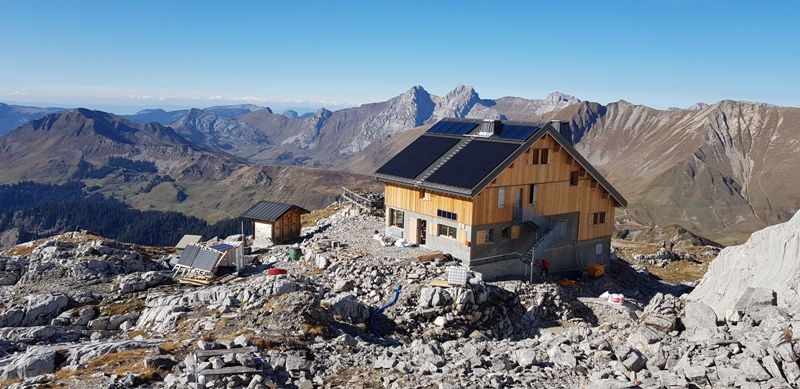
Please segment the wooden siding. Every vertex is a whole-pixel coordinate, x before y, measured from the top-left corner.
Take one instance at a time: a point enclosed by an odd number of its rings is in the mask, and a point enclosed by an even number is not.
[[[467,225],[472,224],[472,201],[468,198],[463,198],[427,190],[423,191],[417,188],[401,186],[396,184],[386,183],[385,188],[385,206],[388,208],[395,208],[423,214],[432,217],[437,217],[437,210],[442,210],[455,213],[457,214],[457,223]]]
[[[273,235],[273,241],[277,243],[287,240],[293,239],[300,236],[301,222],[301,212],[298,208],[293,208],[276,221],[273,225],[272,233]]]
[[[439,209],[456,213],[458,217],[459,228],[463,224],[475,226],[512,221],[515,195],[518,189],[522,189],[521,203],[522,207],[530,207],[530,184],[536,184],[536,201],[532,206],[544,216],[580,212],[580,219],[578,239],[583,240],[606,236],[613,234],[615,201],[551,136],[547,135],[532,145],[531,149],[549,149],[548,164],[532,165],[532,153],[529,149],[516,160],[473,199],[438,193],[386,182],[385,189],[386,206],[436,217]],[[606,212],[605,224],[592,225],[592,217],[594,212]],[[498,208],[498,195],[500,186],[505,188],[504,207]],[[570,186],[570,173],[578,170],[578,186]],[[477,238],[476,244],[480,244],[481,238]]]
[[[533,144],[531,148],[550,148],[548,164],[532,165],[532,154],[530,150],[521,155],[516,161],[474,198],[475,207],[473,225],[479,225],[512,221],[514,193],[517,189],[523,189],[522,206],[530,206],[530,184],[536,184],[536,201],[532,206],[545,216],[575,212],[580,212],[579,240],[611,235],[613,231],[614,201],[602,187],[550,136],[546,136]],[[592,225],[592,215],[596,212],[607,212],[605,224]],[[498,187],[505,187],[505,208],[498,208]],[[570,186],[570,174],[573,170],[579,172],[578,186]]]

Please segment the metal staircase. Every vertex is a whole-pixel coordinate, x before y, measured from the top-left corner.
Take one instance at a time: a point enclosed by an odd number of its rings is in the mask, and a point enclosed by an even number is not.
[[[532,208],[514,207],[514,221],[526,223],[534,228],[534,233],[522,247],[520,251],[524,252],[520,259],[523,263],[530,266],[530,277],[532,283],[533,277],[533,268],[544,251],[558,238],[566,235],[566,220],[559,220],[545,217]]]

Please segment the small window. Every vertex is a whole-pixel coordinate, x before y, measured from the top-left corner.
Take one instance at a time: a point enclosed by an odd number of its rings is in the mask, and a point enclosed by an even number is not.
[[[445,236],[449,237],[453,239],[456,239],[457,233],[457,229],[454,227],[448,226],[443,224],[439,224],[438,227],[438,235],[441,236]]]
[[[536,184],[531,184],[530,186],[529,199],[529,203],[531,204],[535,204],[536,202]]]
[[[485,241],[486,243],[493,242],[493,229],[489,229],[484,231],[485,233]]]
[[[578,184],[578,178],[579,172],[577,171],[572,171],[570,174],[570,186],[577,186]]]
[[[603,245],[601,244],[597,244],[596,247],[596,255],[601,255],[603,250]]]
[[[547,164],[549,160],[549,149],[543,148],[545,149],[532,149],[532,164],[535,165],[543,164]]]
[[[404,212],[400,210],[395,209],[391,209],[390,212],[390,225],[393,226],[400,228],[404,228]]]
[[[504,208],[505,200],[505,187],[499,187],[498,190],[498,208]]]
[[[437,211],[437,216],[443,218],[449,219],[454,221],[457,220],[457,214],[452,212],[446,211],[440,209],[438,210]]]
[[[510,238],[510,233],[511,227],[509,226],[505,227],[501,230],[501,237],[504,238]]]
[[[605,224],[606,220],[606,212],[597,212],[592,214],[592,224],[594,225]]]

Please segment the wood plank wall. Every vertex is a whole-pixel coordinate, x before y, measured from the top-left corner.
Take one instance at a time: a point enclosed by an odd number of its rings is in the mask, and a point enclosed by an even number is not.
[[[437,217],[437,209],[457,213],[457,218],[456,222],[462,224],[472,224],[472,200],[465,197],[457,197],[452,195],[430,191],[424,191],[418,188],[409,187],[391,183],[386,183],[385,188],[385,203],[386,207],[396,208],[419,213],[433,217]]]
[[[299,209],[293,208],[275,222],[273,228],[273,241],[281,241],[295,238],[300,235],[301,223],[301,213]]]
[[[386,182],[385,189],[386,206],[415,212],[435,217],[438,209],[457,213],[458,217],[457,222],[461,224],[474,225],[508,222],[512,220],[516,189],[522,189],[521,202],[523,206],[530,206],[530,184],[536,184],[537,188],[535,208],[544,215],[551,215],[575,212],[580,212],[579,241],[613,234],[615,200],[551,137],[547,135],[530,147],[541,149],[545,148],[549,149],[548,164],[532,165],[532,154],[530,150],[523,154],[509,167],[473,199],[444,194]],[[605,224],[592,225],[592,217],[594,212],[606,212]],[[505,199],[503,208],[498,208],[498,187],[505,187]],[[577,170],[579,177],[577,186],[570,186],[570,173]]]
[[[611,235],[613,231],[615,201],[553,138],[548,135],[535,142],[531,148],[549,148],[548,164],[532,165],[532,151],[523,154],[480,193],[475,198],[474,224],[478,225],[508,221],[513,217],[514,192],[518,189],[522,189],[522,206],[529,206],[530,184],[536,184],[536,201],[533,206],[544,216],[580,211],[579,240]],[[606,224],[592,225],[592,214],[596,212],[606,212]],[[505,208],[498,208],[498,187],[505,187]],[[570,175],[572,171],[579,171],[578,186],[570,186]]]

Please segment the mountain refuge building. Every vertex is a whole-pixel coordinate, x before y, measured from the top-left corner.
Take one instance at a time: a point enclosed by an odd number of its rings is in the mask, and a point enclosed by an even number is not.
[[[301,215],[310,212],[296,205],[267,201],[260,201],[241,215],[252,220],[253,227],[254,239],[252,247],[267,247],[300,237],[301,227]]]
[[[608,264],[615,208],[627,206],[627,201],[573,148],[569,124],[564,122],[532,122],[447,118],[437,123],[376,171],[374,177],[385,184],[386,234],[450,254],[471,269],[482,273],[486,279],[530,273],[545,258],[551,263],[551,273],[585,269],[589,264]]]

